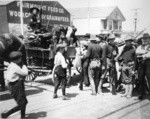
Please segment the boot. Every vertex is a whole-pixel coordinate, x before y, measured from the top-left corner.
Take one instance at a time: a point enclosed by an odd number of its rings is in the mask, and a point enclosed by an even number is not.
[[[83,83],[80,83],[79,85],[79,89],[82,90],[83,90]]]
[[[1,113],[1,118],[7,118],[9,115],[6,113]]]
[[[119,92],[121,91],[121,85],[118,85],[116,91]]]
[[[116,92],[115,85],[112,84],[112,95],[116,95]]]
[[[3,118],[7,118],[8,116],[20,110],[19,106],[17,106],[7,112],[5,113],[1,113],[1,117]]]
[[[64,95],[63,94],[62,100],[71,100],[69,98]]]
[[[143,95],[139,95],[138,99],[141,100],[143,100]]]
[[[25,118],[26,106],[25,108],[21,110],[21,118]]]
[[[54,99],[58,97],[57,94],[54,93],[53,96]]]

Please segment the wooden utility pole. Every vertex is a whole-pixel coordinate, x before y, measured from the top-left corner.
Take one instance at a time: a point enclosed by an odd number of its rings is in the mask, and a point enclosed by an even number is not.
[[[88,17],[87,15],[88,19],[88,33],[90,33],[90,1],[88,1]]]
[[[23,24],[24,24],[23,21],[23,4],[22,6],[23,1],[21,0],[20,1],[20,20],[21,30],[21,34],[24,35]]]
[[[136,8],[138,9],[131,9],[134,10],[134,16],[135,14],[134,19],[134,32],[138,31],[137,30],[137,20],[138,10],[140,10],[140,8]]]

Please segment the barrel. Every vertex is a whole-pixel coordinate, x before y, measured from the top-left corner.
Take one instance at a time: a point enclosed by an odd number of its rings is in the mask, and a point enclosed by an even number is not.
[[[77,47],[73,46],[68,46],[67,48],[66,57],[69,58],[75,58],[76,54],[76,49],[75,48]]]

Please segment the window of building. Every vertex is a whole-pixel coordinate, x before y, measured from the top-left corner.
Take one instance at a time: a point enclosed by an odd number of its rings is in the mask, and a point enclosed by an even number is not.
[[[113,23],[112,25],[112,20],[109,20],[109,30],[112,30],[113,26],[112,28]]]
[[[115,20],[113,22],[114,29],[117,29],[117,31],[119,27],[117,26],[119,26],[119,22]]]
[[[103,28],[103,29],[107,29],[107,20],[102,20]]]
[[[119,30],[122,30],[122,22],[120,20],[119,25]]]

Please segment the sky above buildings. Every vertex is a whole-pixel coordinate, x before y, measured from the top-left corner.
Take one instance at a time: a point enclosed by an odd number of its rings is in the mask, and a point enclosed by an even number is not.
[[[135,14],[134,16],[135,10],[133,9],[138,9],[137,12],[137,31],[143,30],[146,27],[150,26],[150,5],[150,0],[58,0],[59,3],[63,5],[66,9],[74,8],[89,7],[93,7],[110,6],[118,6],[121,11],[125,17],[126,19],[126,20],[123,24],[123,30],[126,31],[134,31],[134,20]],[[149,27],[147,31],[145,31],[150,33],[150,27]]]

